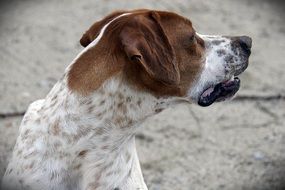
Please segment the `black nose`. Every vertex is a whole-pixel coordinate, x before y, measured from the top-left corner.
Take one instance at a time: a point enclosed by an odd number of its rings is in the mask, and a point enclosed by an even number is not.
[[[242,49],[249,55],[251,54],[252,40],[250,37],[246,36],[239,36],[241,37],[237,37],[239,38],[237,39]]]

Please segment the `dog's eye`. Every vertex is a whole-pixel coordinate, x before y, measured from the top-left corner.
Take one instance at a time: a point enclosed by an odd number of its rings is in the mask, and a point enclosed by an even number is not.
[[[182,38],[181,43],[182,46],[186,48],[191,48],[195,46],[197,41],[196,36],[196,35],[192,33],[193,34],[188,34],[183,37],[185,38]]]
[[[191,34],[190,40],[191,44],[194,43],[196,43],[197,42],[195,34],[193,34],[192,36]]]

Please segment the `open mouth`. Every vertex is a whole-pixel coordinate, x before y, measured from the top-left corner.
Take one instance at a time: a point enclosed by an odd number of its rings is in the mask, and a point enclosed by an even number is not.
[[[234,96],[237,91],[239,90],[240,84],[240,79],[237,77],[235,77],[231,79],[217,84],[216,85],[206,89],[201,95],[199,98],[198,103],[201,106],[205,107],[210,105],[215,102],[223,101],[230,98]]]

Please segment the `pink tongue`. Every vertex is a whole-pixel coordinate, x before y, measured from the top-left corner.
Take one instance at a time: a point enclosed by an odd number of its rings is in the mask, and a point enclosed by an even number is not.
[[[227,86],[232,84],[233,82],[233,80],[229,80],[223,83],[225,84],[223,85]]]
[[[204,97],[206,97],[210,95],[214,90],[214,89],[215,88],[212,87],[208,88],[206,91],[205,90],[201,96]]]

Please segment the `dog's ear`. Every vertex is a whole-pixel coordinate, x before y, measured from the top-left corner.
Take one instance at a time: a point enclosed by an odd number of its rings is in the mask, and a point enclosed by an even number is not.
[[[102,28],[108,23],[116,17],[126,12],[124,11],[117,11],[110,14],[101,20],[97,22],[94,23],[83,35],[80,40],[80,44],[84,47],[88,46],[99,34]]]
[[[133,18],[122,30],[120,34],[120,40],[123,48],[127,56],[131,62],[135,62],[141,64],[145,70],[152,78],[165,84],[173,85],[174,84],[178,84],[180,81],[180,76],[177,63],[175,57],[173,47],[172,47],[160,21],[160,16],[156,11],[152,11],[144,15],[140,15]]]

